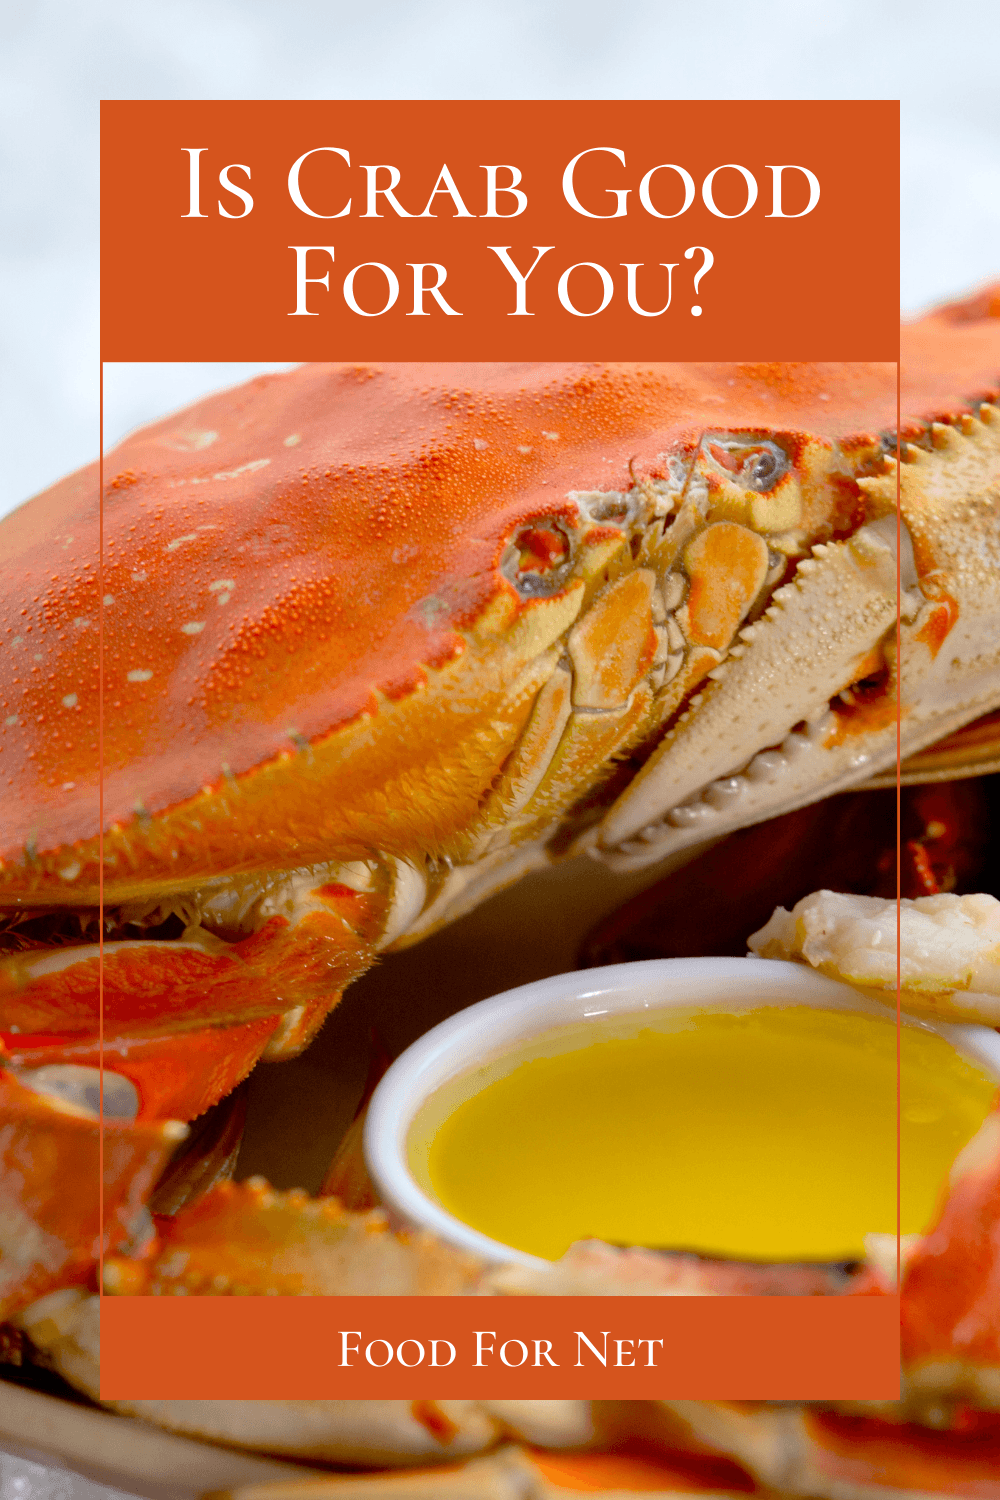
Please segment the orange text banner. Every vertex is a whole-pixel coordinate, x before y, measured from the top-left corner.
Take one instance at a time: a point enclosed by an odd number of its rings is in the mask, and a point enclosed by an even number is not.
[[[102,358],[113,361],[226,360],[893,360],[898,346],[898,105],[889,101],[625,101],[110,101],[102,106]]]
[[[504,1398],[893,1400],[899,1397],[899,1299],[814,1297],[463,1298],[459,1297],[227,1298],[103,1298],[102,1306],[101,1399],[331,1399]]]

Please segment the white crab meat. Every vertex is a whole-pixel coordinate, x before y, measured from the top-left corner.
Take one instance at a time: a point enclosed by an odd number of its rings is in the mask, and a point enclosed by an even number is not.
[[[1000,1025],[1000,901],[988,894],[938,894],[899,902],[898,970],[904,1008],[929,1012]],[[834,978],[887,995],[897,988],[897,903],[892,900],[821,890],[801,899],[790,912],[779,906],[767,924],[747,940],[751,951],[761,957],[800,960]]]

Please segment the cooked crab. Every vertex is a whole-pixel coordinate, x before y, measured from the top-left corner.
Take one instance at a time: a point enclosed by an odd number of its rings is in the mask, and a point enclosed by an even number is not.
[[[343,987],[383,949],[412,941],[525,871],[581,849],[616,866],[660,859],[870,777],[894,761],[897,687],[895,381],[891,365],[302,369],[208,401],[130,438],[107,460],[103,555],[98,552],[95,470],[75,475],[6,520],[5,764],[9,773],[0,890],[4,1030],[15,1036],[59,1036],[81,1061],[96,1030],[98,941],[104,939],[104,1024],[111,1065],[126,1043],[201,1029],[202,1067],[145,1068],[146,1112],[190,1118],[232,1085],[262,1051],[284,1056],[304,1044]],[[998,323],[965,306],[906,329],[900,490],[904,755],[994,709],[999,697],[1000,541],[996,525],[1000,427],[990,403],[1000,374]]]
[[[705,842],[882,774],[895,761],[897,708],[907,757],[949,738],[929,775],[1000,764],[988,716],[1000,697],[1000,325],[987,298],[952,307],[903,330],[903,418],[897,428],[895,368],[878,365],[307,367],[207,401],[131,437],[106,460],[101,551],[96,466],[65,481],[4,521],[3,763],[7,769],[0,889],[0,1014],[9,1065],[0,1090],[5,1310],[90,1276],[95,1250],[87,1172],[51,1176],[56,1163],[96,1161],[94,1126],[76,1106],[37,1103],[97,1062],[100,1013],[105,1057],[124,1115],[136,1104],[139,1124],[115,1126],[119,1201],[135,1204],[171,1146],[169,1119],[191,1120],[228,1092],[260,1056],[286,1057],[305,1045],[345,986],[385,950],[412,942],[526,872],[581,852],[617,869],[686,858]],[[130,1232],[125,1210],[106,1220],[109,1249]]]

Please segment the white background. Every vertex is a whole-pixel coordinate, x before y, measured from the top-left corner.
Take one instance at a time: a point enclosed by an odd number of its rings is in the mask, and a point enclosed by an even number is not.
[[[4,434],[0,514],[97,454],[98,99],[139,97],[558,97],[592,99],[595,122],[605,123],[614,98],[900,97],[903,107],[902,293],[907,312],[954,295],[1000,270],[1000,5],[944,6],[934,0],[716,0],[701,6],[675,0],[509,0],[503,7],[460,0],[283,0],[36,0],[32,5],[6,6],[0,48],[0,106],[3,173],[0,289]],[[119,372],[108,382],[107,440],[259,368],[165,366]],[[858,181],[856,216],[844,235],[877,235],[886,166],[874,158]]]

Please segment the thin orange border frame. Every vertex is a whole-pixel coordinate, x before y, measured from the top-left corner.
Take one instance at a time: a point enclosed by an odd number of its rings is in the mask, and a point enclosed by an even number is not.
[[[103,532],[103,395],[103,350],[99,352],[99,557],[97,561],[97,587],[99,591],[99,609],[97,613],[97,660],[99,664],[97,743],[97,773],[99,777],[99,894],[96,901],[99,914],[99,965],[97,1027],[97,1058],[99,1062],[99,1146],[97,1150],[97,1169],[99,1173],[99,1253],[96,1258],[99,1271],[99,1298],[103,1300],[103,1261],[105,1257],[105,1215],[103,1201],[103,1169],[105,1138],[103,1123],[103,939],[105,935],[103,928],[103,716],[105,677],[103,670]],[[901,477],[901,390],[900,349],[897,344],[897,517],[897,681],[897,828],[897,987],[897,1287],[897,1297],[901,1292],[901,982],[901,850],[901,524],[900,501]]]
[[[98,618],[99,708],[98,741],[99,794],[99,1013],[98,1019],[99,1095],[99,1212],[98,1297],[104,1299],[104,1012],[104,919],[104,587],[103,583],[104,475],[104,358],[99,359],[99,497]],[[897,349],[896,372],[896,616],[897,683],[896,726],[896,1136],[896,1297],[901,1298],[901,895],[901,692],[902,670],[901,628],[901,549],[902,545],[901,490],[901,366]]]

